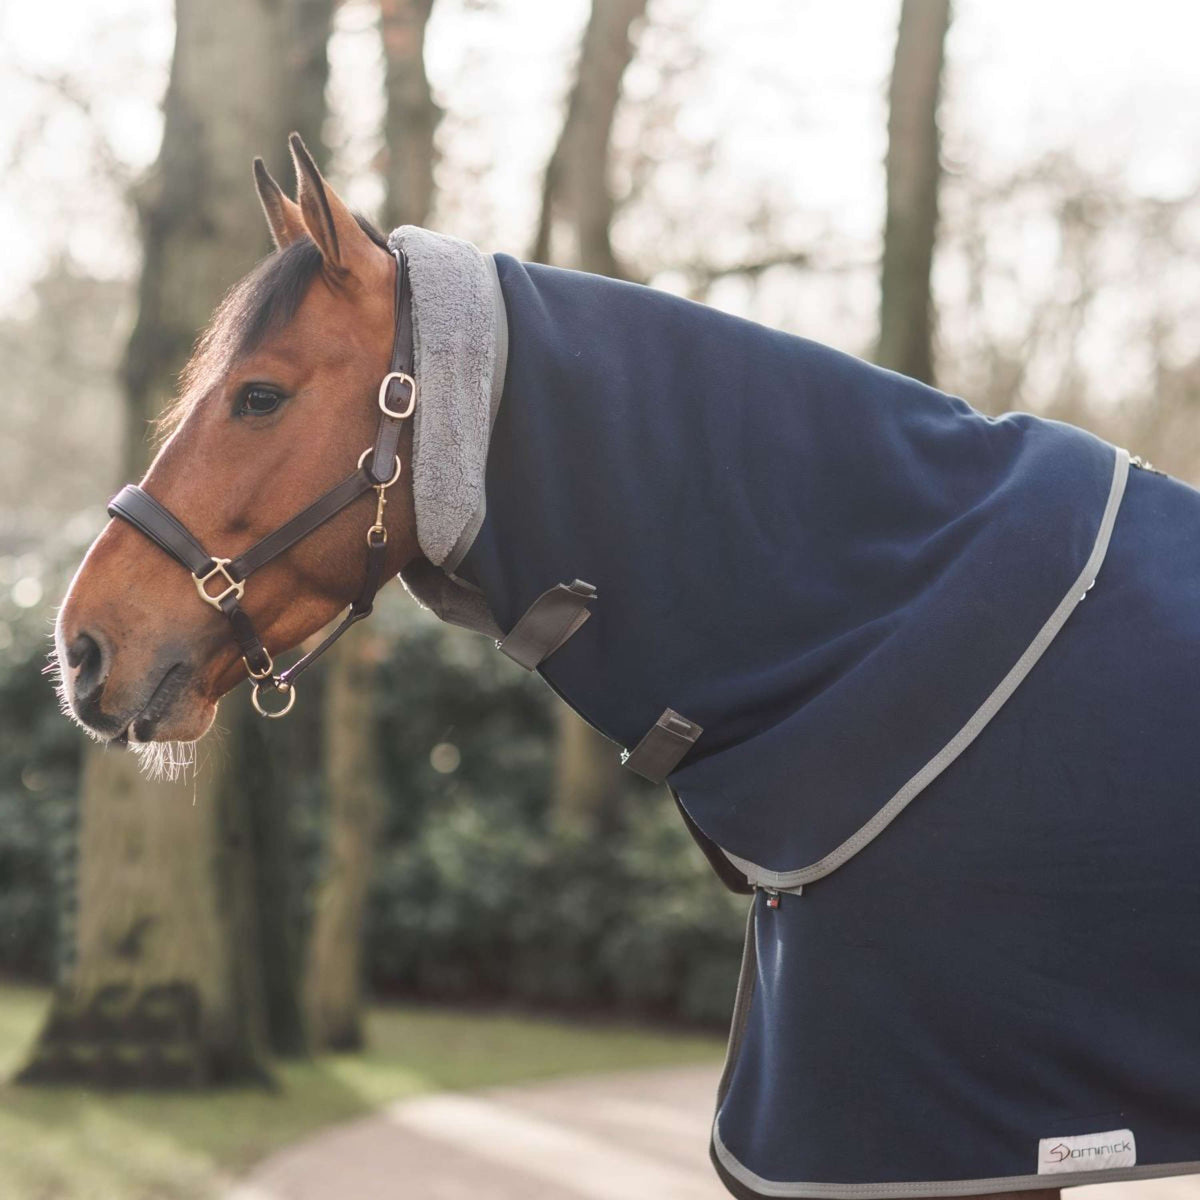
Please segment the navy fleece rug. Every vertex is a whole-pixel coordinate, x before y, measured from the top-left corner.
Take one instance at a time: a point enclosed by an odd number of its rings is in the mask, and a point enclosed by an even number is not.
[[[633,749],[669,708],[699,733],[666,778],[723,876],[754,892],[746,961],[713,1137],[714,1162],[737,1196],[877,1197],[999,1191],[1200,1171],[1200,495],[1180,482],[1131,467],[1127,453],[1072,427],[1021,414],[988,419],[957,399],[826,348],[647,289],[495,256],[507,332],[507,365],[486,462],[486,517],[450,580],[483,599],[496,627],[508,631],[546,588],[577,578],[595,586],[590,618],[538,667],[551,686],[616,745]]]

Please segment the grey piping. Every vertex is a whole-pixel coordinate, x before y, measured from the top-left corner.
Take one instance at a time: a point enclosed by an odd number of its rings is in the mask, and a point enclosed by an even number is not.
[[[1167,1177],[1200,1173],[1200,1162],[1158,1164],[1060,1174],[1035,1174],[975,1179],[889,1182],[874,1184],[843,1184],[819,1182],[779,1182],[766,1179],[751,1171],[738,1161],[723,1143],[714,1123],[712,1139],[714,1152],[726,1171],[745,1186],[765,1197],[802,1197],[814,1200],[885,1200],[889,1198],[970,1195],[1050,1188],[1055,1189],[1083,1185]]]
[[[750,883],[785,891],[820,879],[841,866],[881,833],[905,807],[969,746],[1036,664],[1094,581],[1103,563],[1127,481],[1130,462],[1128,451],[1116,447],[1112,484],[1093,548],[1083,570],[1029,646],[989,696],[952,739],[862,826],[829,854],[810,865],[790,871],[773,871],[723,849],[725,856],[746,875]]]

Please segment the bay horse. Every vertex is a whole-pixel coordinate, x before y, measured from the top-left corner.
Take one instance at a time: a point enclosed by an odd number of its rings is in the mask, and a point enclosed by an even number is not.
[[[394,575],[441,618],[487,635],[619,746],[629,769],[670,786],[685,823],[725,884],[754,898],[710,1156],[736,1197],[854,1198],[1057,1193],[1059,1186],[1200,1172],[1200,822],[1196,684],[1200,642],[1200,494],[1082,430],[1022,414],[985,418],[960,400],[818,345],[642,287],[529,264],[408,226],[385,239],[348,210],[294,136],[295,202],[255,163],[257,188],[277,250],[227,295],[187,367],[166,440],[140,485],[124,489],[72,582],[55,627],[64,705],[96,737],[143,750],[204,735],[221,697],[249,674],[255,707],[276,717],[295,702],[297,670],[274,662],[350,607],[338,630],[369,612],[377,586]]]

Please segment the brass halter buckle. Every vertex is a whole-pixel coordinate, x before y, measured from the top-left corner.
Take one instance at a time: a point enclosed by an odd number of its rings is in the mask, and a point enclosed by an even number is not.
[[[258,682],[264,682],[270,679],[274,674],[274,663],[272,657],[265,647],[262,647],[262,652],[266,659],[266,665],[260,670],[256,671],[247,658],[243,655],[242,660],[248,675],[251,680]]]
[[[202,576],[193,574],[193,580],[201,599],[219,611],[223,611],[222,602],[231,595],[240,600],[244,595],[245,581],[235,580],[227,569],[231,561],[227,558],[214,558],[212,568]],[[224,581],[225,585],[219,593],[215,595],[208,592],[206,584],[215,577]]]
[[[411,375],[401,371],[392,371],[383,377],[378,391],[378,405],[382,413],[389,417],[396,419],[405,419],[411,416],[415,410],[417,387],[415,380]],[[387,396],[389,385],[393,380],[397,380],[408,385],[409,391],[407,407],[402,411],[396,411],[388,407]]]

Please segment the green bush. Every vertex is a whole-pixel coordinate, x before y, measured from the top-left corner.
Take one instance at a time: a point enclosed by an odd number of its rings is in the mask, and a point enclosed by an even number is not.
[[[656,798],[605,843],[556,835],[532,821],[522,826],[497,798],[463,796],[430,814],[415,839],[383,848],[372,892],[367,956],[375,989],[466,1001],[482,999],[681,1018],[702,1023],[725,1022],[732,1001],[746,900],[726,893],[690,841],[673,809]]]
[[[378,991],[467,1001],[487,1000],[636,1013],[718,1024],[727,1019],[734,989],[746,902],[725,892],[682,825],[665,789],[651,789],[630,775],[620,830],[604,837],[582,838],[555,832],[549,818],[555,699],[542,682],[502,658],[484,639],[401,614],[405,626],[384,669],[384,709],[381,722],[390,813],[372,887],[366,957],[370,979]],[[449,741],[458,753],[457,769],[440,774],[431,763],[431,748]]]
[[[71,954],[74,906],[74,856],[77,782],[83,744],[77,730],[61,717],[47,671],[52,615],[49,600],[64,588],[69,564],[80,556],[97,520],[92,513],[71,524],[61,541],[40,554],[0,555],[0,973],[49,979]],[[31,587],[42,593],[42,599],[29,604]]]

